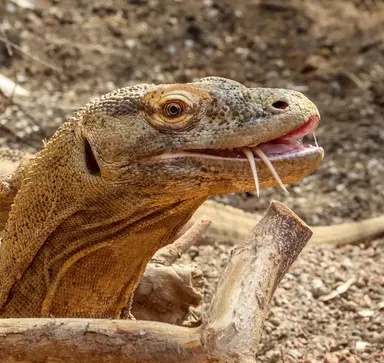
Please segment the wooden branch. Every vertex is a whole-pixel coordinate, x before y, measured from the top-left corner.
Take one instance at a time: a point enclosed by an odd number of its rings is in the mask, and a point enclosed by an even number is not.
[[[250,232],[256,222],[262,217],[258,214],[253,214],[228,206],[210,201],[206,201],[197,211],[192,218],[191,224],[200,218],[204,215],[213,221],[209,229],[202,239],[202,244],[210,244],[215,242],[232,245],[241,240]],[[327,244],[337,246],[348,244],[354,244],[384,236],[384,215],[379,216],[360,221],[327,226],[311,227],[313,234],[309,244]]]
[[[312,233],[308,226],[291,211],[281,203],[273,202],[267,213],[262,219],[243,243],[233,249],[228,264],[223,273],[217,289],[216,294],[204,319],[204,327],[203,331],[205,344],[216,358],[233,359],[252,362],[256,353],[269,303],[278,284],[282,278],[310,238]]]
[[[327,244],[337,246],[360,243],[369,240],[374,240],[374,239],[384,235],[384,215],[375,217],[360,221],[330,226],[325,226],[313,227],[313,237],[310,242],[313,244]]]
[[[212,221],[204,217],[195,223],[185,232],[173,243],[166,246],[157,251],[152,260],[152,261],[161,263],[165,265],[171,265],[185,253],[190,247],[200,240],[200,238],[206,233]]]
[[[161,323],[138,321],[71,319],[4,319],[0,321],[0,361],[6,363],[39,361],[44,362],[48,361],[77,363],[84,362],[104,363],[149,362],[220,362],[225,361],[250,363],[255,361],[255,356],[268,306],[276,287],[287,270],[311,236],[311,230],[286,207],[280,203],[274,202],[267,214],[244,242],[233,250],[229,262],[222,275],[216,293],[200,327],[190,328]]]
[[[92,319],[46,319],[35,318],[31,319],[3,319],[0,324],[0,362],[4,363],[25,362],[38,362],[75,363],[90,362],[94,363],[159,362],[177,362],[180,357],[186,361],[191,358],[202,356],[204,352],[201,342],[199,329],[180,327],[163,323],[139,321]]]
[[[25,89],[18,85],[10,79],[1,74],[0,75],[0,91],[7,97],[11,97],[11,103],[14,96],[27,97],[31,94]]]
[[[143,320],[149,320],[179,325],[183,324],[188,318],[190,306],[198,306],[203,297],[204,283],[203,275],[201,270],[194,266],[174,264],[170,266],[152,262],[150,262],[147,267],[138,287],[134,292],[133,301],[131,312],[136,319]]]
[[[204,217],[213,221],[212,224],[204,236],[201,242],[203,244],[208,244],[219,243],[232,245],[241,241],[247,236],[255,225],[262,217],[260,214],[254,214],[248,213],[240,209],[225,205],[209,200],[208,200],[196,211],[189,223],[192,224]]]

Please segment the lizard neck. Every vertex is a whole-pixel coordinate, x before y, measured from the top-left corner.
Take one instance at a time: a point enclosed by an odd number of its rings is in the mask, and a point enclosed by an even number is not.
[[[130,295],[134,292],[147,264],[156,251],[163,246],[172,242],[180,229],[190,218],[195,210],[203,203],[205,199],[190,199],[179,201],[170,201],[166,204],[158,205],[141,204],[140,208],[127,208],[119,213],[112,211],[114,204],[103,199],[103,212],[95,215],[87,211],[83,211],[69,218],[61,224],[59,231],[53,233],[50,237],[49,242],[42,252],[46,257],[46,274],[50,282],[42,306],[42,316],[110,318],[119,318],[122,310],[126,305]],[[78,219],[89,222],[79,225]],[[129,205],[124,203],[125,208]]]
[[[144,191],[130,190],[122,185],[99,182],[85,174],[78,173],[80,160],[84,157],[84,144],[71,124],[65,124],[60,131],[36,157],[15,199],[3,237],[0,249],[0,316],[6,317],[37,316],[118,317],[130,294],[134,291],[148,261],[159,248],[173,241],[177,233],[207,197],[199,197],[183,199],[169,196],[165,199],[152,198]]]

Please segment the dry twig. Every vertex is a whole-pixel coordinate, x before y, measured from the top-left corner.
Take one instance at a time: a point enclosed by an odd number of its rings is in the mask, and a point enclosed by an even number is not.
[[[346,292],[357,280],[357,278],[355,277],[353,277],[344,283],[340,285],[334,290],[328,294],[326,295],[320,296],[319,299],[321,301],[328,301]]]
[[[190,247],[198,242],[210,226],[211,222],[208,218],[203,218],[194,224],[181,236],[173,243],[158,250],[152,259],[153,262],[157,262],[161,263],[165,265],[171,265],[185,253]]]

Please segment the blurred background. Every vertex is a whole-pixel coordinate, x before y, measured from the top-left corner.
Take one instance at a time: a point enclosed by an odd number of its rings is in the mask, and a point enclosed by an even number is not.
[[[0,143],[33,151],[40,148],[42,138],[50,137],[61,123],[90,99],[121,87],[143,82],[158,83],[186,82],[213,75],[231,78],[249,86],[292,88],[306,94],[317,104],[322,116],[322,123],[317,135],[320,144],[325,150],[325,158],[321,169],[301,182],[289,187],[290,193],[287,197],[278,189],[263,191],[259,201],[252,193],[218,199],[250,211],[264,210],[271,198],[284,201],[311,225],[334,223],[360,219],[384,213],[384,5],[384,1],[289,0],[239,1],[221,0],[115,0],[65,0],[2,0],[0,7],[0,72],[30,92],[28,97],[14,98],[14,106],[1,94],[0,101],[6,109],[0,117]]]
[[[186,82],[213,75],[231,78],[251,87],[269,87],[290,88],[303,92],[316,103],[322,116],[322,122],[317,133],[319,144],[325,148],[325,157],[321,168],[305,179],[288,187],[290,194],[286,197],[280,189],[262,190],[260,200],[253,193],[216,197],[220,201],[251,211],[264,211],[272,198],[283,201],[310,225],[325,225],[374,217],[384,213],[384,0],[144,0],[50,0],[0,0],[0,90],[5,76],[23,88],[11,98],[4,91],[0,91],[0,145],[35,152],[73,112],[91,99],[118,88],[139,83],[163,83]],[[335,249],[308,247],[280,286],[273,301],[259,353],[260,362],[346,363],[371,362],[384,362],[384,281],[383,240]],[[228,255],[228,245],[192,247],[188,258],[202,267],[206,280],[206,302],[210,299]],[[346,294],[327,303],[320,301],[318,297],[351,280],[356,281]]]

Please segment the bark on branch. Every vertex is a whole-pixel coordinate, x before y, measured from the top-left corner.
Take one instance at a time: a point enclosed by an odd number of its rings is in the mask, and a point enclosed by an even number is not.
[[[203,324],[196,328],[181,327],[169,324],[143,321],[102,320],[80,319],[4,319],[0,321],[0,361],[5,363],[22,362],[93,362],[97,363],[154,362],[211,362],[215,361],[246,362],[255,362],[255,356],[268,306],[277,285],[309,239],[311,235],[310,229],[286,207],[280,203],[274,202],[264,217],[244,242],[233,250],[228,264],[223,273],[210,307],[203,318]]]
[[[288,269],[295,260],[312,235],[310,228],[285,206],[278,202],[273,202],[267,213],[261,220],[243,243],[233,249],[228,263],[219,282],[215,296],[205,317],[203,330],[205,344],[214,355],[223,359],[230,358],[231,361],[253,361],[261,335],[264,321],[270,301],[277,286]]]

